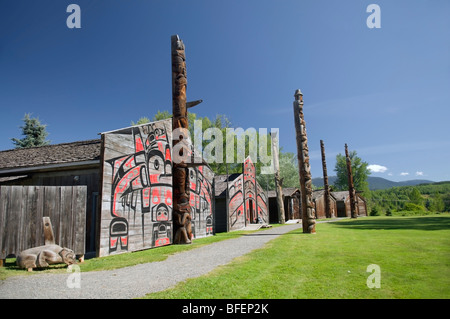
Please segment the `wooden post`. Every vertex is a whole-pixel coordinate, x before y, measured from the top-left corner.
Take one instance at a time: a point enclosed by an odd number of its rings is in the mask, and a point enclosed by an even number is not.
[[[189,150],[185,147],[176,152],[176,145],[181,142],[185,143],[182,136],[174,136],[179,134],[173,134],[173,168],[172,172],[173,190],[173,205],[174,239],[174,244],[190,244],[192,237],[191,227],[189,177],[187,164],[182,160],[179,159],[188,157],[185,153]],[[186,93],[187,83],[185,53],[185,47],[183,43],[177,35],[172,35],[171,40],[172,81],[172,107],[173,119],[172,130],[180,129],[186,133],[188,129],[188,122],[186,102]]]
[[[229,178],[228,163],[225,163],[226,171],[226,180],[227,184],[226,195],[226,227],[228,233],[230,230],[230,221],[229,204],[230,200],[229,195]]]
[[[307,138],[305,122],[303,112],[303,95],[299,89],[294,94],[295,99],[293,105],[296,134],[297,148],[297,153],[299,165],[299,169],[301,192],[302,224],[304,233],[316,233],[315,228],[315,214],[314,205],[312,199],[312,180],[310,170],[308,146],[307,145]]]
[[[354,187],[353,180],[351,164],[351,160],[349,156],[347,144],[345,144],[345,149],[346,159],[348,178],[348,184],[350,200],[351,218],[357,218],[357,214],[355,197],[356,195]]]
[[[50,218],[51,217],[43,217],[44,236],[44,244],[47,245],[51,245],[55,244],[55,242],[52,224]]]
[[[336,216],[332,216],[331,210],[330,195],[330,191],[328,181],[327,171],[326,162],[325,151],[324,144],[323,140],[320,140],[321,151],[322,161],[323,174],[324,182],[324,186],[325,206],[325,214],[327,218],[331,218]]]
[[[280,177],[279,167],[278,136],[278,132],[274,132],[276,133],[271,134],[272,146],[273,159],[275,175],[275,183],[277,200],[278,214],[278,221],[281,225],[285,223],[285,214],[283,198],[282,189],[282,181]]]

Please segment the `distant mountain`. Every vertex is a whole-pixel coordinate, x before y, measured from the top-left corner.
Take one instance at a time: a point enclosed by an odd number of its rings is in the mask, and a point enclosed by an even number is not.
[[[391,181],[384,178],[378,177],[374,177],[370,176],[368,177],[369,189],[372,190],[385,189],[398,186],[412,186],[422,184],[434,183],[433,181],[427,180],[422,180],[420,179],[397,182]],[[323,180],[322,176],[317,178],[313,178],[312,181],[313,185],[317,187],[323,187]],[[336,176],[329,176],[328,179],[330,185],[334,184],[337,178]]]

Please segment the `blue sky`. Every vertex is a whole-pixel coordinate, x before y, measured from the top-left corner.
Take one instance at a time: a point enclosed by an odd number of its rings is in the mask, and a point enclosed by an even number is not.
[[[305,116],[313,177],[321,177],[320,138],[325,142],[329,175],[333,175],[336,154],[343,153],[345,142],[368,164],[382,166],[371,174],[396,181],[412,179],[450,180],[450,127],[450,2],[445,0],[423,1],[288,1],[146,0],[99,0],[41,1],[1,0],[0,8],[0,150],[14,148],[10,138],[19,136],[24,113],[31,113],[45,123],[52,143],[59,143],[98,138],[98,133],[128,126],[142,116],[152,117],[158,110],[171,110],[171,84],[170,35],[179,34],[186,46],[188,83],[187,100],[204,99],[193,111],[202,116],[214,117],[218,114],[227,114],[235,127],[280,128],[280,143],[284,151],[296,152],[296,145],[292,105],[294,91],[300,87],[304,95]],[[81,29],[68,29],[66,7],[73,2],[81,7]],[[372,3],[378,4],[381,10],[381,29],[368,29],[366,7]]]

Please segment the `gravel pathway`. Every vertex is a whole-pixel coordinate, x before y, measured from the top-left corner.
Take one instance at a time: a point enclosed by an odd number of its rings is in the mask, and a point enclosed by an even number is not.
[[[173,286],[179,282],[206,274],[218,266],[226,264],[238,257],[262,247],[269,241],[285,233],[302,227],[302,224],[289,224],[283,226],[272,228],[237,238],[222,241],[172,255],[163,261],[143,264],[114,270],[79,273],[81,279],[79,288],[69,288],[67,284],[68,278],[73,278],[73,273],[61,274],[41,274],[29,276],[14,276],[0,282],[0,298],[22,298],[26,299],[37,298],[48,299],[79,298],[99,298],[103,299],[112,298],[130,298],[141,297],[148,293],[164,290]],[[177,273],[176,269],[182,270]]]

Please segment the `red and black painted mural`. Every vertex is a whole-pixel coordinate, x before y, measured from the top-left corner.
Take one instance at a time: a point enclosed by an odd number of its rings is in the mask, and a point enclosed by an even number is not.
[[[192,216],[191,222],[194,238],[204,237],[213,234],[213,227],[214,223],[213,216],[213,185],[214,173],[206,166],[199,166],[197,167],[189,168],[190,194],[191,218]]]
[[[100,257],[106,255],[118,252],[132,251],[166,245],[172,243],[172,199],[171,120],[165,120],[144,125],[136,126],[103,134],[104,144],[103,188]]]
[[[243,169],[244,189],[245,207],[246,217],[247,223],[257,223],[256,199],[255,195],[256,191],[256,172],[255,167],[249,156],[244,160]]]
[[[173,218],[172,155],[172,126],[171,119],[151,123],[108,132],[102,134],[103,144],[103,174],[100,246],[99,256],[139,250],[172,244],[173,238]],[[193,235],[197,238],[214,234],[213,193],[213,184],[214,174],[208,166],[189,167],[191,210]]]
[[[229,213],[229,229],[232,230],[240,229],[245,227],[246,222],[245,220],[244,207],[243,176],[241,174],[240,176],[231,182],[230,181],[228,192],[229,192],[228,215]]]
[[[256,183],[257,201],[257,214],[258,222],[268,223],[269,222],[268,213],[269,212],[268,205],[268,199],[267,194],[258,183]]]
[[[243,164],[243,173],[238,177],[229,183],[228,190],[229,201],[228,204],[229,226],[229,230],[243,229],[247,224],[260,223],[268,223],[268,204],[267,195],[257,182],[256,179],[256,169],[250,157],[247,157]]]

